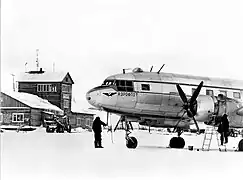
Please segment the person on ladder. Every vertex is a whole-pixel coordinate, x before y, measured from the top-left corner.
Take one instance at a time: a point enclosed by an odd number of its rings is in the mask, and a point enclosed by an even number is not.
[[[108,125],[102,121],[101,121],[100,117],[96,117],[94,121],[93,122],[92,128],[94,132],[94,136],[95,140],[94,143],[95,148],[103,148],[101,142],[102,138],[101,137],[102,128],[101,125],[106,126]]]
[[[225,139],[225,143],[228,143],[228,139],[229,127],[229,122],[227,116],[227,114],[224,114],[221,119],[221,121],[218,127],[218,132],[219,132],[221,136],[220,135],[221,145],[223,145]]]

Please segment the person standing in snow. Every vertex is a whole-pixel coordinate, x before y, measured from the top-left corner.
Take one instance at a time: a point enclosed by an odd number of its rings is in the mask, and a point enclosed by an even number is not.
[[[218,127],[218,131],[221,135],[220,140],[221,140],[221,144],[222,146],[225,138],[225,143],[228,143],[228,139],[229,127],[229,122],[227,116],[227,114],[224,114],[221,119],[221,121]]]
[[[93,122],[92,129],[94,132],[94,144],[95,148],[103,148],[101,143],[102,137],[101,139],[102,126],[100,125],[107,126],[107,124],[102,121],[101,121],[100,117],[96,117],[94,121]]]

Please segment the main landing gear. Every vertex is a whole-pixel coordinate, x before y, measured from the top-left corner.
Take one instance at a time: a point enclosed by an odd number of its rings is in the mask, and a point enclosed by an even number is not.
[[[177,128],[178,137],[175,137],[171,138],[169,146],[171,148],[184,148],[185,144],[185,140],[181,137],[179,136],[182,134],[182,130],[179,128]]]
[[[126,117],[122,116],[121,117],[116,126],[114,130],[115,131],[117,127],[120,122],[125,124],[124,125],[124,127],[122,124],[123,129],[125,130],[125,134],[126,144],[127,148],[134,149],[137,147],[138,143],[137,139],[135,137],[131,136],[129,136],[131,133],[130,129],[133,130],[133,128],[131,122],[126,120]]]

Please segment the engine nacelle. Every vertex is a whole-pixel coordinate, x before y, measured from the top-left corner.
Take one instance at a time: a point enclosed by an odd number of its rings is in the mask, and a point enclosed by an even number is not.
[[[216,113],[216,111],[217,99],[215,97],[204,95],[199,95],[197,99],[197,108],[195,118],[198,121],[202,121],[209,120],[209,118],[211,115]]]

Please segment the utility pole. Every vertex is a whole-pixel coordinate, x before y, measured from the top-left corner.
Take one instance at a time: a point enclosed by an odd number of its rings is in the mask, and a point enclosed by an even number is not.
[[[53,72],[55,72],[55,62],[53,62]]]
[[[27,67],[26,67],[28,63],[26,61],[25,66],[25,72],[27,72]]]
[[[38,55],[39,49],[36,49],[36,60],[37,72],[39,69],[39,62]]]
[[[13,80],[13,90],[15,93],[15,85],[14,76],[16,75],[12,74],[11,73]]]

